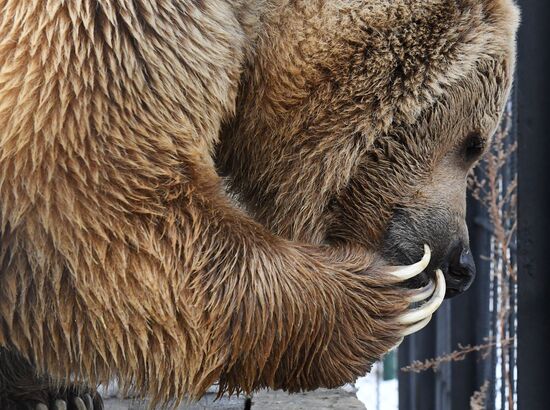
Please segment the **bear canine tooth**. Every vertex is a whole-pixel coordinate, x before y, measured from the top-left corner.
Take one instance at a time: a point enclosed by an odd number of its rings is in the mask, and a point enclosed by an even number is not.
[[[431,256],[431,251],[428,245],[426,243],[424,246],[424,254],[421,260],[415,264],[402,266],[398,266],[392,267],[388,273],[392,276],[399,282],[407,280],[416,276],[425,270],[429,264]]]
[[[67,410],[67,405],[65,401],[63,400],[56,400],[54,404],[54,410]]]
[[[430,279],[428,284],[422,288],[411,291],[411,296],[407,299],[412,303],[423,301],[432,295],[435,289],[435,281],[431,279]]]
[[[35,410],[48,410],[48,406],[47,405],[43,403],[40,403],[36,405]]]
[[[425,304],[402,315],[398,319],[398,323],[403,324],[413,324],[419,321],[423,320],[427,317],[432,315],[439,307],[444,299],[446,288],[445,280],[441,269],[436,269],[436,290],[430,299]]]
[[[85,405],[83,401],[80,397],[75,397],[73,400],[73,402],[77,410],[87,410]]]

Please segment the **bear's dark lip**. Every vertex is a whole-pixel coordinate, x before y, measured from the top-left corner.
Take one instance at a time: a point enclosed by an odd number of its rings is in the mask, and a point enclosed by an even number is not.
[[[446,288],[445,299],[448,299],[453,298],[460,295],[464,293],[464,290],[461,290],[456,288],[450,287],[448,287]]]
[[[446,293],[445,298],[451,298],[459,295],[464,293],[472,286],[473,280],[461,282],[462,281],[457,281],[451,277],[445,274],[447,292]]]

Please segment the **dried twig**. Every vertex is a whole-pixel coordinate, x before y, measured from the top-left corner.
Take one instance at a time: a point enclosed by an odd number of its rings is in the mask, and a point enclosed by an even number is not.
[[[470,399],[470,410],[486,410],[487,395],[490,384],[488,380],[479,388],[481,389],[473,393]]]
[[[407,372],[413,372],[418,373],[430,369],[435,371],[444,363],[464,360],[469,353],[476,352],[480,352],[483,359],[489,354],[493,347],[498,345],[503,349],[507,348],[515,340],[513,338],[492,342],[488,342],[484,344],[472,346],[470,345],[458,345],[458,349],[448,354],[429,359],[422,361],[414,361],[408,366],[401,368],[402,371]]]

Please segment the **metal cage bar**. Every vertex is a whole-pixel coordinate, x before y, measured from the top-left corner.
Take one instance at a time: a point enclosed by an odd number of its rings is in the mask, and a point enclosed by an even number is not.
[[[517,106],[519,143],[518,148],[519,201],[518,240],[518,264],[519,274],[518,287],[518,406],[519,410],[540,410],[550,409],[550,395],[548,377],[550,362],[550,309],[549,305],[550,285],[550,249],[547,238],[550,231],[550,181],[550,105],[550,2],[538,0],[521,0],[522,20],[519,37],[517,86],[518,90]]]

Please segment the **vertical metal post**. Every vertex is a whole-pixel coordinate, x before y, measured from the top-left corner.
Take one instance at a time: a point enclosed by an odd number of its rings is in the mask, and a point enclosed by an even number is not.
[[[518,173],[519,179],[518,190],[518,303],[518,409],[524,410],[550,409],[550,395],[548,377],[550,365],[550,247],[548,238],[550,231],[550,44],[550,2],[538,0],[521,0],[522,20],[519,37],[518,89]]]
[[[435,402],[435,373],[430,370],[419,373],[409,373],[399,372],[399,406],[400,410],[421,410],[436,409]],[[436,356],[436,339],[437,325],[436,320],[432,320],[430,324],[423,330],[411,336],[407,337],[403,344],[398,349],[399,364],[400,368],[408,365],[414,360],[422,360],[432,358]]]
[[[471,288],[452,302],[453,314],[451,320],[452,346],[454,350],[459,344],[476,346],[486,343],[485,339],[489,334],[495,314],[490,312],[491,265],[489,259],[491,251],[491,232],[490,221],[487,210],[479,201],[469,195],[467,219],[470,238],[470,246],[475,259],[477,270],[477,277]],[[485,381],[489,381],[489,397],[494,397],[494,355],[484,360],[479,360],[478,354],[470,354],[464,361],[452,363],[452,409],[457,410],[469,408],[469,400],[474,391],[478,391]],[[491,410],[495,407],[490,399],[487,403],[487,410]]]

